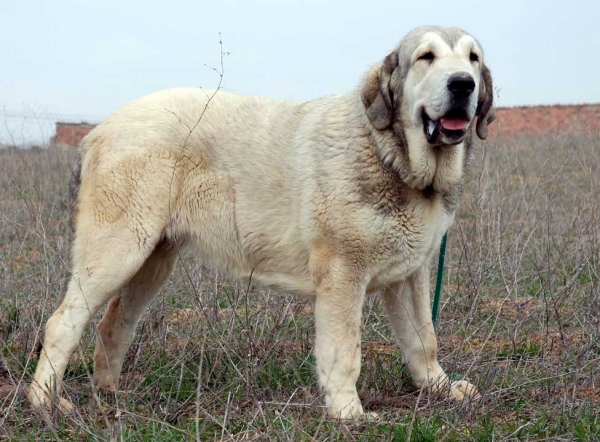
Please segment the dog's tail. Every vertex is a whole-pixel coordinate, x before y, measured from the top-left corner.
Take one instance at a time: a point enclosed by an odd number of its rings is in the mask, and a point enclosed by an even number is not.
[[[82,162],[83,153],[81,147],[77,153],[76,161],[72,171],[69,186],[69,231],[71,238],[75,228],[75,220],[77,215],[79,190],[81,182]]]

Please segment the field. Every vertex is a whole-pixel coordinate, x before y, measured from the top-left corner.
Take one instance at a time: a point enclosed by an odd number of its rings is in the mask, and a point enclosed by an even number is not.
[[[546,139],[522,138],[481,143],[477,159],[467,181],[462,206],[450,234],[440,322],[438,326],[441,365],[450,373],[466,376],[482,390],[482,400],[461,405],[415,390],[390,335],[387,321],[377,298],[368,299],[364,310],[363,367],[358,389],[366,410],[380,413],[380,419],[351,423],[325,419],[314,372],[312,307],[310,302],[261,290],[246,281],[233,282],[203,267],[201,257],[184,256],[173,275],[142,320],[125,364],[119,393],[96,392],[90,381],[94,330],[90,327],[66,374],[65,393],[77,406],[76,414],[43,416],[30,410],[21,393],[35,369],[44,322],[61,298],[69,273],[68,182],[74,153],[54,149],[34,151],[0,149],[0,408],[0,438],[15,440],[410,440],[414,441],[525,440],[600,440],[600,135],[560,135]]]

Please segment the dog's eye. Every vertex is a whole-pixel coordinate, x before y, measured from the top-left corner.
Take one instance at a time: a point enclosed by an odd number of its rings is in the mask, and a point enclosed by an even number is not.
[[[470,55],[470,61],[473,62],[478,62],[479,60],[479,56],[473,52],[471,52]]]
[[[419,60],[433,61],[434,57],[434,54],[430,51],[421,55],[418,59]]]

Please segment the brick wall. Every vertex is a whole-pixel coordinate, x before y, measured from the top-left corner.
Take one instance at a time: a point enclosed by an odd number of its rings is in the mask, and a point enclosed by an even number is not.
[[[561,133],[571,133],[595,131],[600,131],[600,104],[588,104],[584,105],[562,105],[513,107],[497,108],[497,119],[489,128],[491,137],[495,138],[504,137],[529,135],[534,136],[555,136]],[[56,122],[56,134],[52,140],[54,144],[60,147],[77,147],[83,138],[95,125],[83,122],[76,123]]]
[[[77,147],[81,141],[95,126],[95,125],[83,122],[78,123],[56,122],[56,135],[52,138],[52,142],[56,147],[71,148]]]
[[[554,136],[561,133],[571,133],[595,131],[600,130],[600,104],[592,105],[568,105],[536,106],[497,108],[497,119],[489,128],[492,136],[500,137],[530,135],[535,136]]]

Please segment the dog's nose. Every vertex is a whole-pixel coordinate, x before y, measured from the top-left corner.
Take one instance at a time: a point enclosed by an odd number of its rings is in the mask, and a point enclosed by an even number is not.
[[[474,91],[475,87],[475,82],[472,76],[465,72],[452,75],[449,79],[447,85],[448,89],[457,97],[466,97]]]

